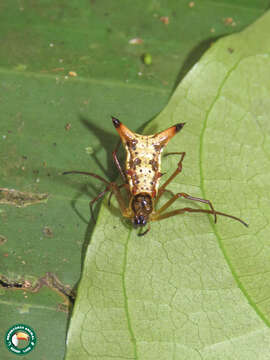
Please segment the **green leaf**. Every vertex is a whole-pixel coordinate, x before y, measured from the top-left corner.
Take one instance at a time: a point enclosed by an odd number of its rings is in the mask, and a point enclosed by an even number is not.
[[[140,120],[146,122],[154,113],[158,113],[166,103],[167,95],[161,90],[134,87],[115,83],[97,83],[76,78],[58,80],[51,76],[44,76],[0,70],[1,108],[6,119],[1,123],[0,140],[1,144],[0,229],[1,240],[0,247],[0,278],[6,286],[0,289],[0,312],[1,324],[0,335],[3,339],[6,331],[14,324],[20,323],[27,324],[34,329],[39,339],[35,350],[29,355],[41,359],[50,351],[56,360],[63,357],[68,316],[72,303],[67,304],[69,298],[63,295],[76,286],[80,276],[82,255],[94,225],[89,219],[89,200],[103,189],[103,185],[93,179],[77,176],[61,176],[63,171],[76,169],[96,172],[101,176],[115,176],[116,171],[111,161],[111,154],[118,140],[111,123],[110,114],[116,114],[126,118],[135,119],[135,126],[139,126]],[[126,104],[132,99],[137,99],[119,111],[119,98]],[[14,358],[14,354],[5,349],[4,360]],[[11,287],[17,284],[31,284],[23,288]],[[52,275],[47,282],[44,277],[48,271]],[[44,287],[36,287],[37,283]],[[62,306],[64,299],[66,306]]]
[[[0,6],[1,45],[0,66],[7,69],[49,74],[67,75],[70,71],[74,71],[81,77],[89,79],[126,82],[139,85],[145,82],[149,85],[157,87],[167,87],[169,92],[216,38],[242,29],[261,15],[268,8],[268,0],[249,0],[195,1],[195,6],[190,7],[188,1],[180,1],[174,0],[169,3],[162,1],[138,1],[126,0],[120,2],[77,0],[67,2],[46,0],[35,1],[31,0],[15,4],[4,0]],[[152,56],[151,68],[141,62],[142,54],[149,52]],[[134,38],[142,38],[142,43],[134,46],[128,42]],[[159,19],[163,16],[169,16],[169,25],[165,24]],[[232,19],[231,23],[225,20]]]
[[[268,359],[270,350],[269,313],[269,220],[270,208],[268,196],[269,191],[270,149],[269,105],[270,91],[270,37],[270,12],[241,33],[219,40],[192,69],[178,87],[168,105],[157,118],[148,125],[145,132],[152,133],[180,122],[186,122],[186,126],[168,145],[168,151],[187,151],[182,173],[168,187],[174,192],[184,192],[211,200],[216,209],[242,218],[250,224],[248,229],[238,222],[220,216],[216,225],[211,217],[201,214],[176,216],[153,224],[150,233],[140,238],[128,222],[122,219],[115,201],[112,211],[104,201],[86,255],[82,277],[68,335],[68,347],[66,359],[191,359]],[[169,175],[177,165],[177,157],[164,158],[162,171]],[[196,205],[180,199],[174,208]]]
[[[89,220],[89,199],[94,198],[104,187],[95,180],[78,176],[62,177],[61,172],[74,169],[92,171],[111,180],[116,178],[117,172],[111,158],[111,153],[118,139],[110,121],[110,115],[117,116],[133,129],[138,130],[164,108],[173,89],[204,52],[217,38],[241,30],[260,16],[268,8],[268,0],[224,0],[216,2],[206,1],[196,2],[192,8],[189,2],[174,0],[167,2],[158,1],[128,0],[117,2],[80,0],[67,2],[47,0],[2,1],[0,7],[1,50],[0,55],[0,99],[1,111],[0,134],[0,172],[1,176],[0,193],[0,277],[2,286],[0,290],[0,338],[4,337],[6,330],[18,322],[28,324],[35,330],[38,337],[38,345],[28,357],[43,359],[50,353],[51,358],[62,359],[65,348],[65,338],[72,306],[67,295],[77,287],[87,245],[94,226]],[[150,53],[152,57],[151,67],[144,64],[141,56],[146,53]],[[134,46],[128,42],[135,37],[141,37],[144,43]],[[15,357],[6,349],[1,357],[7,360]],[[168,16],[169,24],[165,24],[159,19],[163,16]],[[68,76],[69,72],[75,72],[78,76]]]

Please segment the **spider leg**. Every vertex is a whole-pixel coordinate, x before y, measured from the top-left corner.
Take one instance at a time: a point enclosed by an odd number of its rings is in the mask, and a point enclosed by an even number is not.
[[[108,206],[110,209],[111,202],[111,198],[113,194],[113,191],[111,191],[108,199]]]
[[[114,193],[111,189],[111,191],[108,199],[108,204],[109,208],[111,204],[111,198]],[[118,186],[119,188],[119,189],[123,187],[124,185],[126,187],[127,184],[122,184]]]
[[[109,185],[111,185],[111,189],[116,198],[120,208],[121,212],[124,217],[131,218],[132,216],[132,212],[130,208],[128,207],[126,207],[126,202],[120,191],[121,184],[120,187],[114,182],[113,182]],[[123,185],[125,185],[124,183]]]
[[[119,171],[124,182],[127,183],[127,179],[124,171],[121,166],[121,165],[117,156],[117,152],[121,144],[121,139],[117,144],[116,148],[115,149],[112,153],[112,156],[115,163]]]
[[[81,171],[65,171],[67,172],[63,172],[62,175],[73,174],[81,174],[91,176],[98,179],[108,185],[110,185],[110,182],[98,175],[93,173]]]
[[[167,189],[165,189],[164,192],[168,192],[169,193],[173,196],[175,195],[171,190]]]
[[[176,154],[181,155],[181,157],[178,163],[177,169],[173,172],[173,173],[159,189],[157,196],[156,201],[161,197],[165,190],[168,184],[180,173],[181,173],[182,169],[182,163],[184,158],[186,154],[185,152],[170,152],[172,153],[167,153],[166,156],[169,155]]]
[[[154,221],[160,220],[173,216],[187,212],[192,213],[202,213],[213,214],[213,211],[211,210],[202,209],[182,208],[183,209],[174,210],[169,212],[162,215],[158,214],[153,218],[151,219]],[[248,224],[239,218],[236,217],[228,214],[217,211],[215,211],[215,215],[219,215],[231,218],[238,221],[244,225],[244,226],[248,227]]]
[[[220,212],[215,210],[211,202],[211,201],[205,199],[194,197],[185,193],[177,193],[169,200],[158,210],[151,216],[151,220],[155,221],[167,218],[178,214],[182,214],[186,212],[195,213],[203,213],[214,214],[215,224],[217,220],[217,215],[225,216],[241,222],[243,225],[248,226],[243,220],[234,216]],[[182,209],[174,210],[164,214],[160,214],[162,213],[179,198],[183,198],[208,204],[211,210],[201,209],[184,208]],[[182,163],[184,158],[186,154],[185,152],[174,152],[172,153],[168,153],[165,155],[177,154],[181,155],[177,168],[174,172],[169,178],[160,188],[157,196],[156,201],[159,199],[166,189],[167,185],[182,171]]]
[[[117,145],[115,149],[112,153],[112,156],[115,163],[120,173],[123,180],[124,180],[124,184],[120,185],[120,187],[125,186],[128,195],[130,198],[130,193],[128,185],[128,181],[125,172],[121,166],[121,165],[117,156],[117,152],[121,144],[121,140],[120,140]],[[110,207],[110,201],[112,194],[111,193],[109,199],[108,203]]]
[[[125,205],[125,201],[121,193],[118,185],[114,182],[110,182],[96,174],[88,172],[80,171],[69,171],[61,173],[64,175],[71,174],[81,174],[91,176],[103,182],[107,185],[106,189],[97,196],[97,197],[90,201],[89,205],[90,207],[91,216],[94,220],[93,213],[93,204],[103,196],[107,191],[111,190],[114,194],[115,195],[119,205],[121,212],[124,217],[131,217],[130,210]]]
[[[179,198],[185,198],[191,200],[200,202],[208,204],[211,209],[211,212],[214,216],[215,224],[217,221],[216,212],[212,204],[209,200],[201,199],[203,198],[194,197],[185,193],[177,193],[168,201],[157,211],[155,212],[159,214],[163,212],[172,204]]]
[[[106,189],[99,194],[93,199],[89,202],[90,211],[92,220],[93,220],[95,224],[96,222],[94,215],[93,208],[94,203],[104,196],[107,191],[109,191],[110,187],[107,187]]]

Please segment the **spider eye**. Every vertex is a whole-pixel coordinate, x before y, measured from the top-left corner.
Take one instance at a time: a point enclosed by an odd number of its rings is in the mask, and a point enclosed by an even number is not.
[[[134,227],[139,226],[145,226],[147,223],[147,221],[143,215],[138,215],[140,216],[135,216],[133,222]]]

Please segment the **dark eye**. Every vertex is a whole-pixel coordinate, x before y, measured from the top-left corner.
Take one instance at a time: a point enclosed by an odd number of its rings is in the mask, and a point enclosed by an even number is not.
[[[147,222],[144,216],[140,215],[138,216],[137,216],[134,218],[133,223],[135,227],[138,226],[144,226],[148,223]]]

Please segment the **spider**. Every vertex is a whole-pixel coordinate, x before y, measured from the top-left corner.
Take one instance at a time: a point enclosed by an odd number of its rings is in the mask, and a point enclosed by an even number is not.
[[[150,229],[150,222],[165,219],[172,216],[185,213],[202,213],[213,214],[215,223],[217,222],[217,215],[225,216],[238,221],[248,228],[248,224],[239,218],[222,212],[216,211],[212,205],[211,201],[193,196],[183,192],[174,194],[166,188],[171,182],[182,170],[182,163],[186,154],[185,152],[173,152],[165,154],[167,155],[179,155],[180,157],[177,167],[170,177],[159,187],[160,179],[162,175],[161,170],[161,155],[164,148],[170,139],[184,127],[185,123],[179,123],[163,131],[153,135],[141,135],[133,132],[117,119],[112,116],[112,121],[121,139],[126,151],[126,155],[125,169],[122,168],[117,156],[118,145],[112,154],[113,159],[118,169],[123,180],[123,184],[119,185],[115,182],[110,182],[98,175],[93,173],[81,171],[67,171],[62,174],[82,174],[91,176],[103,182],[106,186],[105,190],[96,196],[89,204],[92,218],[94,219],[93,210],[94,203],[110,191],[109,202],[113,193],[118,203],[123,217],[131,219],[133,226],[143,228],[148,224],[147,229],[138,233],[138,236],[144,236]],[[178,198],[182,198],[207,204],[210,209],[196,209],[187,207],[165,212]],[[156,207],[158,201],[165,191],[172,193],[172,197],[163,205],[158,210]],[[124,187],[126,189],[128,200],[128,205],[122,194],[120,189]]]

